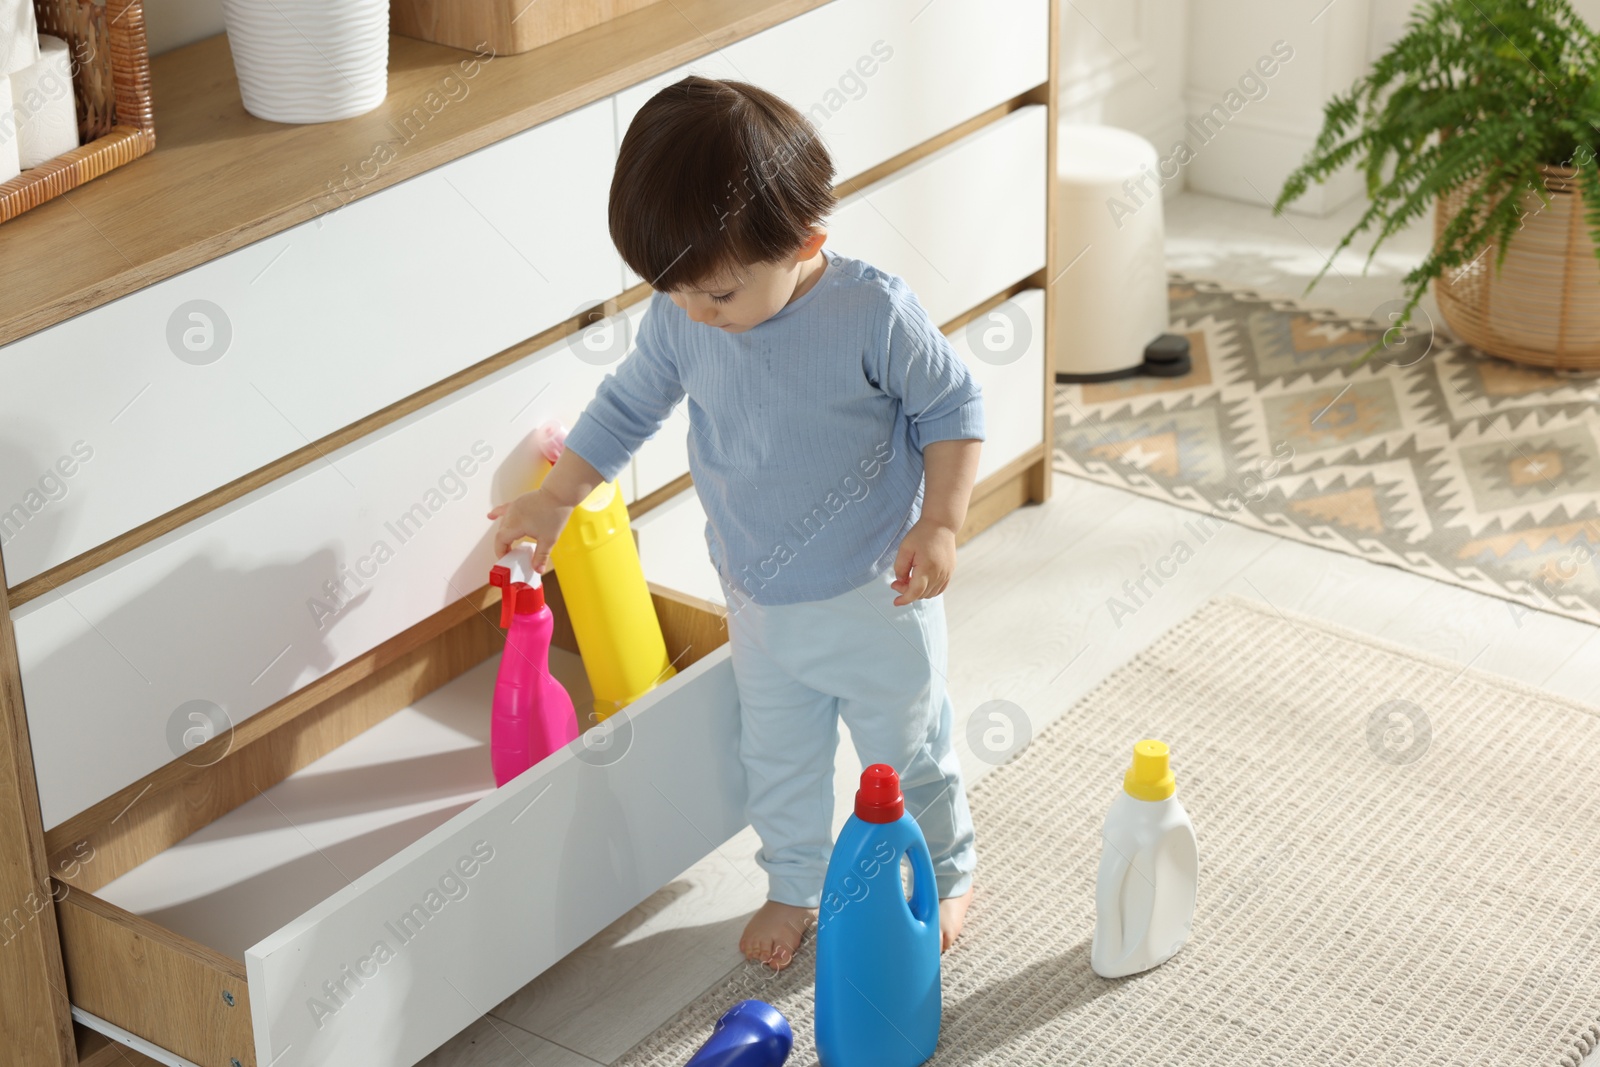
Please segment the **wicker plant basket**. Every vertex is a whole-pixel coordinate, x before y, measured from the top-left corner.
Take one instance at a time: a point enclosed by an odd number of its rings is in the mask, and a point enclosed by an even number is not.
[[[1600,374],[1600,263],[1583,217],[1583,197],[1571,168],[1545,167],[1546,180],[1553,197],[1548,207],[1529,191],[1523,228],[1509,241],[1502,267],[1495,268],[1499,249],[1493,245],[1466,267],[1445,272],[1435,285],[1435,294],[1445,321],[1458,338],[1488,354],[1518,362],[1565,371]],[[1435,214],[1435,237],[1460,210],[1471,189],[1463,189],[1439,198]]]
[[[0,185],[0,223],[151,151],[155,143],[150,86],[150,66],[141,0],[34,0],[39,32],[65,39],[72,53],[80,146]]]

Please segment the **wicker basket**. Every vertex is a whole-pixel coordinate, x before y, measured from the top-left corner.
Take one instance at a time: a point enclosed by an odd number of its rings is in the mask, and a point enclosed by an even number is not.
[[[1466,267],[1444,272],[1434,291],[1446,322],[1458,338],[1488,354],[1519,362],[1553,369],[1589,373],[1600,372],[1600,263],[1583,217],[1583,197],[1571,168],[1545,167],[1545,176],[1553,201],[1545,207],[1534,193],[1528,192],[1524,225],[1508,243],[1502,267],[1495,269],[1499,246],[1492,246]],[[1468,186],[1438,199],[1435,216],[1435,237],[1458,214],[1471,190]]]
[[[0,223],[151,151],[155,143],[150,86],[150,66],[141,0],[34,0],[39,32],[65,39],[72,53],[80,146],[0,185]]]

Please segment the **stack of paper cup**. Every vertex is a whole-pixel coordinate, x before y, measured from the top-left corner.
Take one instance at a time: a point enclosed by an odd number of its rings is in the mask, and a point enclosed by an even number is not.
[[[24,169],[35,167],[78,146],[77,120],[73,86],[71,53],[66,41],[48,35],[38,35],[39,61],[10,75],[10,86],[17,130],[16,140],[20,165]]]
[[[16,125],[9,75],[35,63],[39,57],[33,0],[0,0],[0,183],[16,176],[20,170]]]

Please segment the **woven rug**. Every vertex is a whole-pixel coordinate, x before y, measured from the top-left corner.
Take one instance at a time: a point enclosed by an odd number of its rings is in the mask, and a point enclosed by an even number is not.
[[[1600,381],[1574,379],[1489,358],[1430,331],[1384,334],[1388,321],[1354,320],[1175,276],[1170,286],[1172,329],[1190,337],[1196,369],[1181,379],[1140,378],[1101,384],[1057,386],[1054,460],[1057,470],[1264,530],[1592,623],[1600,618]],[[1375,340],[1386,336],[1392,344],[1360,369],[1348,368]]]
[[[1594,891],[1600,804],[1600,714],[1575,703],[1230,597],[1214,601],[1124,667],[969,791],[981,853],[967,931],[943,960],[944,1027],[932,1065],[1227,1065],[1574,1065],[1600,1041],[1600,895]],[[1088,968],[1100,826],[1134,742],[1145,735],[1169,741],[1182,798],[1197,828],[1202,876],[1193,936],[1174,960],[1143,975],[1104,981]],[[815,1065],[812,1019],[814,956],[809,940],[794,965],[774,977],[759,963],[740,968],[617,1062],[622,1067],[682,1067],[734,1001],[758,996],[787,1014],[797,1037],[788,1067]]]

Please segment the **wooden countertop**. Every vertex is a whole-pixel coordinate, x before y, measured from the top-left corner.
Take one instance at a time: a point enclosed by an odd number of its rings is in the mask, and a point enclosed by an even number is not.
[[[0,226],[0,345],[24,336],[558,116],[818,6],[826,0],[664,0],[628,15],[521,55],[477,59],[474,53],[392,36],[388,96],[376,110],[352,119],[316,125],[285,125],[253,118],[242,107],[226,37],[220,35],[155,58],[152,69],[157,146],[153,152]],[[420,134],[402,142],[398,123],[432,94],[439,93]],[[340,192],[336,184],[364,171],[372,180],[350,179],[354,191]],[[396,146],[391,153],[374,154],[385,143]],[[456,99],[438,107],[448,88]],[[461,65],[478,63],[468,79]],[[467,91],[444,83],[452,75]]]

